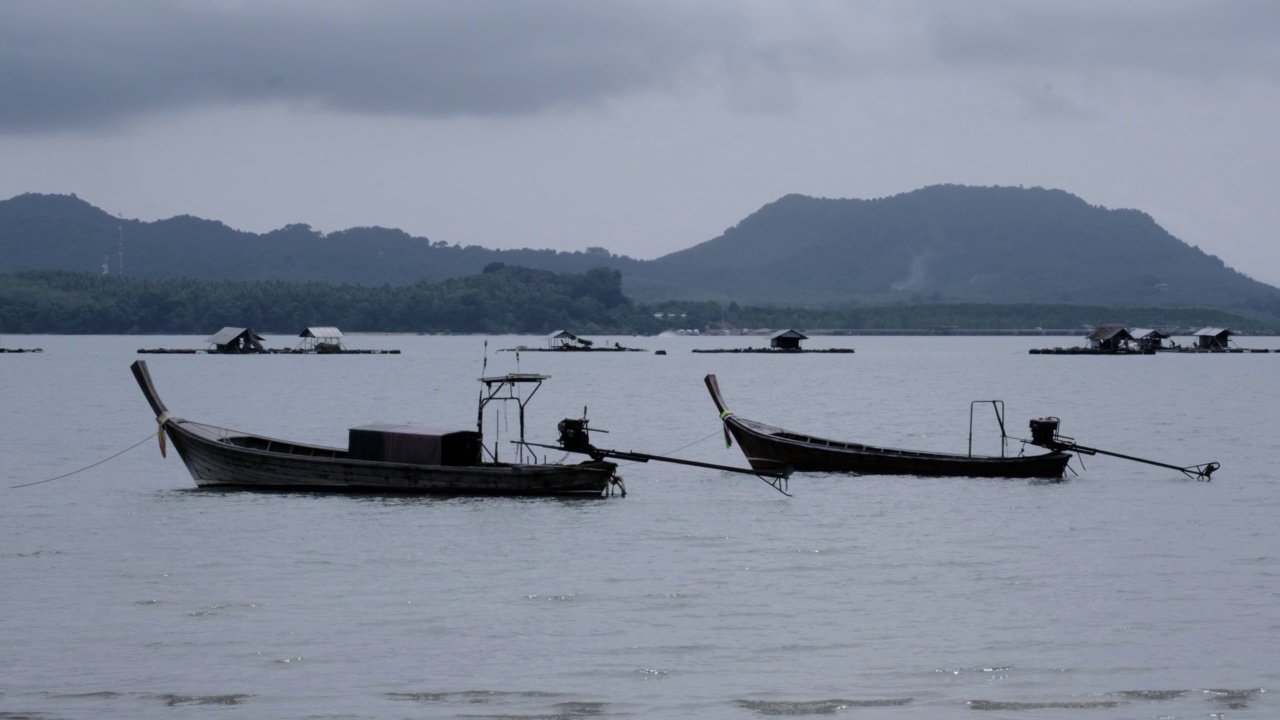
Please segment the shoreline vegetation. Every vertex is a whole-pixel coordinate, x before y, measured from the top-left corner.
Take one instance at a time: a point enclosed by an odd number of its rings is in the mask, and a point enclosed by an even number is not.
[[[373,286],[311,282],[150,279],[47,270],[0,274],[0,334],[207,334],[226,326],[249,327],[264,333],[292,333],[312,325],[338,326],[348,333],[485,334],[543,335],[564,328],[583,335],[656,335],[666,333],[713,335],[762,335],[776,329],[803,328],[808,335],[1083,335],[1091,327],[1109,323],[1192,332],[1203,327],[1227,327],[1242,335],[1272,335],[1280,328],[1266,320],[1209,309],[1038,304],[983,304],[941,301],[915,304],[862,305],[858,304],[800,307],[741,305],[733,300],[638,303],[623,295],[621,271],[601,267],[584,273],[561,273],[495,264],[481,274],[434,283]]]

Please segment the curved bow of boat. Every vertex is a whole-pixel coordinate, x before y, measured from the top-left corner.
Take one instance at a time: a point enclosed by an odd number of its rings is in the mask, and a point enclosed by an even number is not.
[[[142,360],[138,360],[131,364],[131,369],[146,399],[158,418],[168,413],[166,406],[158,395],[151,378],[146,362]]]
[[[712,374],[705,375],[704,381],[719,412],[723,415],[727,411],[727,406],[721,393],[716,375]]]
[[[161,455],[167,458],[167,451],[165,433],[167,427],[172,433],[174,425],[167,424],[174,419],[158,395],[151,378],[145,361],[137,360],[131,365],[131,369],[145,397],[155,414],[158,425],[157,432],[157,439]],[[176,436],[173,442],[178,443]]]

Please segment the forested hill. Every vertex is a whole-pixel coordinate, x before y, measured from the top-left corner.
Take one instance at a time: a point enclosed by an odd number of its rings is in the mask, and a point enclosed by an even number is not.
[[[25,194],[0,202],[0,273],[28,270],[60,270],[100,273],[105,263],[111,275],[158,279],[171,278],[242,281],[253,280],[400,285],[476,275],[493,262],[558,272],[582,273],[604,265],[622,270],[637,261],[611,255],[601,247],[578,252],[526,249],[500,251],[411,236],[400,230],[366,226],[322,235],[305,224],[294,224],[263,234],[239,231],[219,222],[185,215],[153,222],[119,219],[73,195]]]
[[[1095,207],[1068,193],[1056,190],[990,187],[936,186],[877,200],[827,199],[790,195],[764,207],[717,238],[648,263],[639,277],[628,277],[630,296],[642,299],[695,290],[708,300],[749,294],[755,302],[820,303],[849,298],[865,303],[906,302],[1062,303],[1125,306],[1209,307],[1280,318],[1280,290],[1228,269],[1221,260],[1173,237],[1142,212]]]
[[[1025,303],[1218,309],[1274,322],[1280,319],[1280,289],[1253,280],[1225,266],[1221,260],[1173,237],[1141,211],[1105,209],[1055,189],[940,185],[881,199],[823,199],[790,194],[760,209],[715,239],[653,261],[639,261],[597,248],[571,253],[529,249],[501,251],[412,237],[402,231],[373,227],[323,234],[299,223],[263,235],[238,231],[219,222],[184,216],[153,222],[119,219],[73,196],[25,194],[0,203],[0,273],[34,268],[100,272],[105,259],[111,274],[119,274],[122,248],[124,274],[131,277],[303,281],[373,285],[400,285],[474,275],[493,262],[560,272],[581,273],[600,266],[620,270],[627,296],[646,303],[672,299],[783,305],[850,305],[946,303]]]

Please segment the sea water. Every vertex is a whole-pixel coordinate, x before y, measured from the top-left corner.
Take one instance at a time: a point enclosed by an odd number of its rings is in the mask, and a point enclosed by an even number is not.
[[[22,337],[44,353],[0,356],[4,456],[0,497],[0,718],[748,718],[835,715],[854,718],[1271,718],[1280,716],[1280,489],[1276,468],[1280,354],[1094,357],[1029,355],[1031,347],[1077,344],[1079,338],[815,337],[805,347],[853,347],[855,354],[698,354],[694,348],[763,346],[763,338],[602,338],[646,353],[505,352],[540,338],[359,336],[345,338],[351,347],[401,349],[400,355],[283,356],[145,355],[138,348],[202,346],[194,337]],[[345,446],[347,428],[377,421],[474,429],[481,376],[520,371],[552,376],[527,406],[527,439],[553,444],[558,419],[588,415],[597,446],[745,467],[739,448],[728,448],[702,378],[713,372],[737,415],[812,434],[901,448],[999,454],[1002,446],[991,405],[971,401],[1002,399],[1008,436],[1028,437],[1027,420],[1052,415],[1082,444],[1180,465],[1221,462],[1211,483],[1167,469],[1099,456],[1074,460],[1066,482],[795,474],[782,493],[754,476],[657,462],[621,464],[628,495],[597,500],[389,497],[199,491],[173,451],[161,459],[154,419],[127,367],[143,357],[170,412],[186,419],[311,443]],[[509,403],[487,417],[484,436],[504,460],[515,458],[519,412]],[[1240,345],[1270,349],[1280,340],[1241,337]],[[290,347],[294,338],[268,336],[269,347]]]

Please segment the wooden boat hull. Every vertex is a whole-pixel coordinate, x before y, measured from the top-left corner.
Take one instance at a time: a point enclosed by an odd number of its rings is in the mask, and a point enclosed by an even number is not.
[[[927,476],[1061,479],[1071,455],[1058,451],[1034,455],[1010,457],[963,455],[894,449],[833,440],[801,434],[738,417],[726,409],[714,375],[708,375],[705,381],[720,412],[726,430],[739,445],[752,467],[763,469],[775,468],[780,464],[789,465],[795,472],[832,472],[877,475],[908,475]]]
[[[367,493],[392,493],[448,495],[601,496],[609,492],[616,479],[616,464],[604,461],[591,461],[573,465],[484,463],[475,465],[425,465],[352,459],[345,449],[304,444],[244,433],[236,433],[171,416],[155,393],[144,362],[134,362],[134,372],[165,433],[199,487],[210,488]]]
[[[215,439],[183,419],[167,419],[165,425],[166,432],[198,486],[209,487],[291,490],[484,495],[601,495],[606,492],[616,466],[606,462],[571,465],[539,465],[493,464],[473,466],[438,466],[351,460],[342,449],[305,446],[253,436],[236,435]],[[245,447],[245,444],[275,446],[275,451]],[[310,450],[319,454],[293,454]]]

